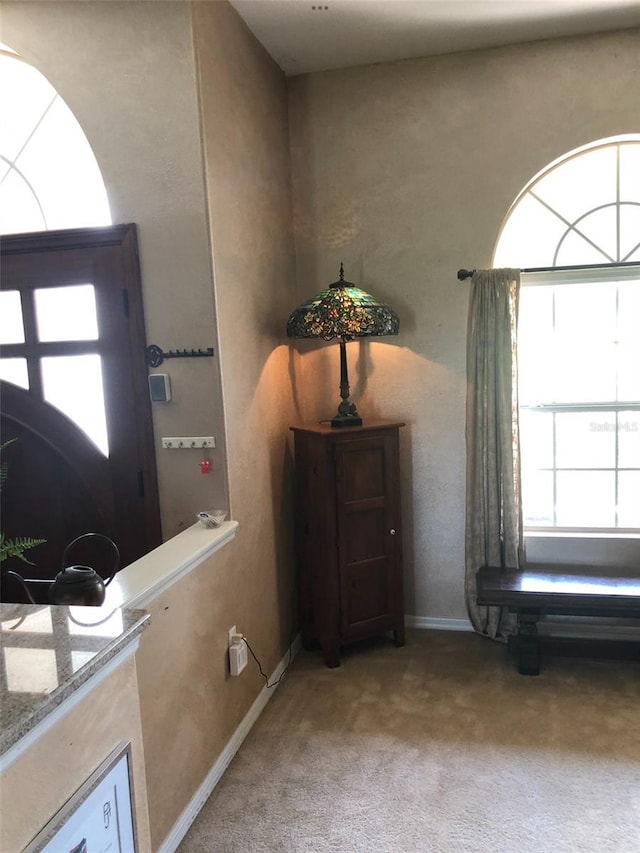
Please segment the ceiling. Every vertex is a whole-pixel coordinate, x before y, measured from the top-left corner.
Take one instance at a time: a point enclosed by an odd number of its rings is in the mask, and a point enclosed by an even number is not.
[[[557,37],[593,33],[640,26],[640,0],[229,0],[254,34],[288,76],[311,72],[517,43]]]

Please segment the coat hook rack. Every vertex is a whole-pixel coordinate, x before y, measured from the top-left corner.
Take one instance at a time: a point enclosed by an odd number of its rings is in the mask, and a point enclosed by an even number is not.
[[[172,350],[165,352],[158,345],[149,345],[146,350],[146,359],[149,366],[155,368],[161,365],[164,360],[174,358],[188,358],[213,357],[214,353],[214,349],[210,347],[205,350],[201,349],[195,350]]]

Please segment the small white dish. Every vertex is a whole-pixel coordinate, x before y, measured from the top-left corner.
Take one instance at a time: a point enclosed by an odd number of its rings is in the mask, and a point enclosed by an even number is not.
[[[204,527],[211,528],[219,527],[225,519],[227,515],[226,510],[217,509],[209,511],[203,511],[198,513],[197,516],[198,520]]]

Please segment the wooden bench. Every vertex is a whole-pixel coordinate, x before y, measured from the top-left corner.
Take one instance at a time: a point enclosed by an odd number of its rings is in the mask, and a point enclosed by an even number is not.
[[[482,566],[477,573],[477,605],[505,607],[517,615],[517,631],[509,639],[509,648],[516,656],[519,672],[526,675],[539,675],[540,639],[538,632],[538,620],[545,615],[591,616],[640,619],[640,577],[624,576],[613,572],[596,574],[594,570],[570,567],[553,572],[526,569],[521,571]],[[640,643],[626,642],[627,649],[640,652]]]

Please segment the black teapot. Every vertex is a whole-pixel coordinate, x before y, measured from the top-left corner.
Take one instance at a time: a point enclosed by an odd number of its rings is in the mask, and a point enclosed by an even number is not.
[[[11,578],[20,585],[29,602],[33,604],[37,603],[32,594],[30,587],[39,588],[48,584],[47,596],[50,604],[99,606],[104,602],[106,587],[111,581],[119,569],[120,553],[115,543],[106,535],[95,533],[87,533],[78,537],[68,544],[64,551],[62,561],[63,569],[55,577],[53,582],[38,578],[25,578],[15,571],[11,570],[3,571],[2,578]],[[112,562],[112,566],[105,579],[90,566],[79,564],[68,565],[70,551],[79,545],[85,560],[89,559],[85,554],[87,547],[100,541],[107,543]],[[91,557],[92,563],[96,554]]]
[[[99,606],[104,602],[106,591],[106,584],[102,578],[93,568],[86,566],[69,566],[57,574],[48,592],[49,603],[59,605],[74,605]]]
[[[62,560],[63,566],[67,563],[69,552],[80,543],[92,542],[98,539],[105,541],[109,546],[113,555],[113,564],[111,572],[105,581],[92,567],[84,565],[70,565],[63,568],[56,576],[48,592],[50,604],[98,606],[104,603],[106,588],[119,569],[120,555],[117,546],[109,537],[95,533],[87,533],[78,537],[68,544],[64,552]]]

